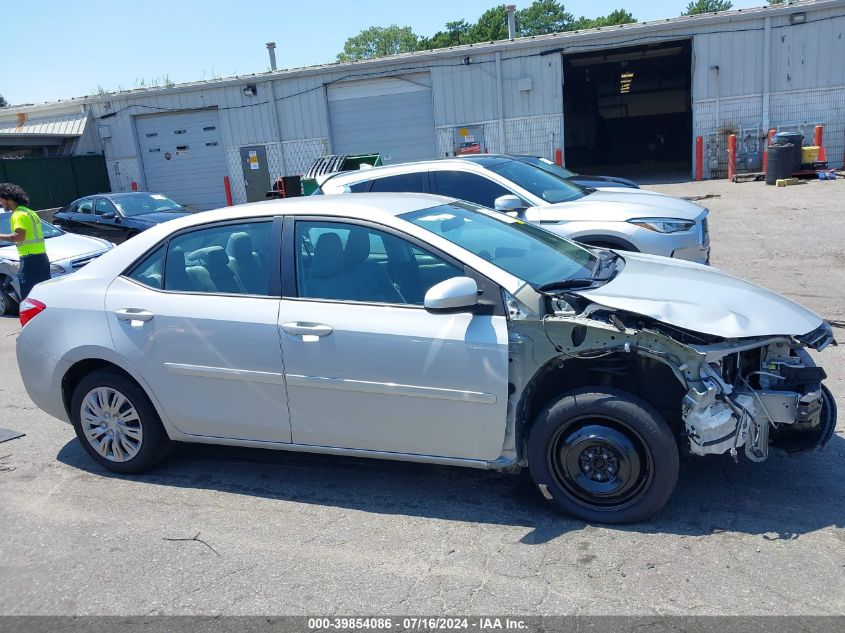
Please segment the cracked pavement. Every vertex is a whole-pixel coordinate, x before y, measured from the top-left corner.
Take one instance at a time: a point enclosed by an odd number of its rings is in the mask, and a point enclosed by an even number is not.
[[[662,614],[845,614],[845,432],[842,421],[826,452],[790,458],[778,455],[759,465],[722,457],[683,460],[677,491],[663,513],[651,523],[619,528],[592,526],[555,514],[524,476],[435,466],[221,447],[183,446],[155,472],[133,477],[114,476],[93,465],[77,443],[71,428],[34,409],[22,387],[13,355],[17,319],[0,318],[0,426],[25,432],[27,437],[0,444],[0,615],[299,614]],[[676,195],[721,195],[703,202],[710,207],[714,265],[787,294],[832,319],[845,319],[845,181],[784,188],[717,182],[673,184],[653,188]],[[845,404],[845,348],[833,348],[820,356],[834,395]],[[845,343],[845,330],[835,332]]]

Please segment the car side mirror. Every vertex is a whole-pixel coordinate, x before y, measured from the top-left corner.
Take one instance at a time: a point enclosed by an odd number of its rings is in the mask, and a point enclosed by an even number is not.
[[[116,215],[114,212],[109,212],[101,215],[102,218],[105,219],[110,220],[115,219]]]
[[[474,279],[467,277],[454,277],[439,283],[429,289],[424,298],[424,306],[426,310],[436,313],[453,312],[470,312],[478,303],[478,286]]]
[[[518,213],[526,209],[525,203],[516,195],[504,195],[495,199],[494,204],[495,210],[506,213]]]

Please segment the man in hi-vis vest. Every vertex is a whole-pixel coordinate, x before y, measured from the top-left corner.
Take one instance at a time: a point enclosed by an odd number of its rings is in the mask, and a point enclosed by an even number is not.
[[[50,278],[50,264],[47,254],[42,229],[41,220],[37,213],[26,206],[30,202],[26,192],[19,186],[9,183],[0,183],[0,204],[6,210],[12,212],[10,224],[12,233],[8,234],[0,234],[0,240],[16,243],[20,260],[19,277],[21,302],[26,298],[34,285]]]

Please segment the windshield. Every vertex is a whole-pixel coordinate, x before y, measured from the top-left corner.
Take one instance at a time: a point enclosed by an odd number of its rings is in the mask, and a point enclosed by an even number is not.
[[[500,268],[538,288],[546,284],[571,279],[590,278],[596,266],[597,258],[592,252],[533,224],[493,211],[462,202],[455,202],[423,210],[403,214],[399,217],[427,230],[491,262]]]
[[[185,210],[182,206],[170,199],[160,194],[129,194],[127,195],[111,195],[110,198],[124,216],[128,217],[158,212],[184,212]]]
[[[41,221],[43,237],[46,239],[62,235],[65,232],[43,220]],[[0,216],[0,233],[7,234],[12,233],[11,226],[11,213],[2,213]],[[12,242],[4,241],[0,241],[0,246],[8,246],[13,244]]]
[[[507,160],[488,168],[492,171],[499,174],[548,203],[560,203],[580,199],[586,195],[586,190],[566,180],[540,168],[515,160]]]
[[[545,158],[533,157],[529,157],[520,157],[519,160],[544,170],[561,178],[569,179],[577,175],[573,172]]]

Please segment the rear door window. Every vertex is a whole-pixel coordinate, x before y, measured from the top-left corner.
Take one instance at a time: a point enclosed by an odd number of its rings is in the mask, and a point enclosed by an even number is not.
[[[513,193],[504,187],[488,179],[476,174],[457,171],[434,171],[436,193],[441,195],[468,201],[490,208],[494,208],[496,198],[506,195],[513,195]]]
[[[428,192],[428,172],[417,172],[385,177],[374,180],[370,192],[401,192],[424,193]]]

